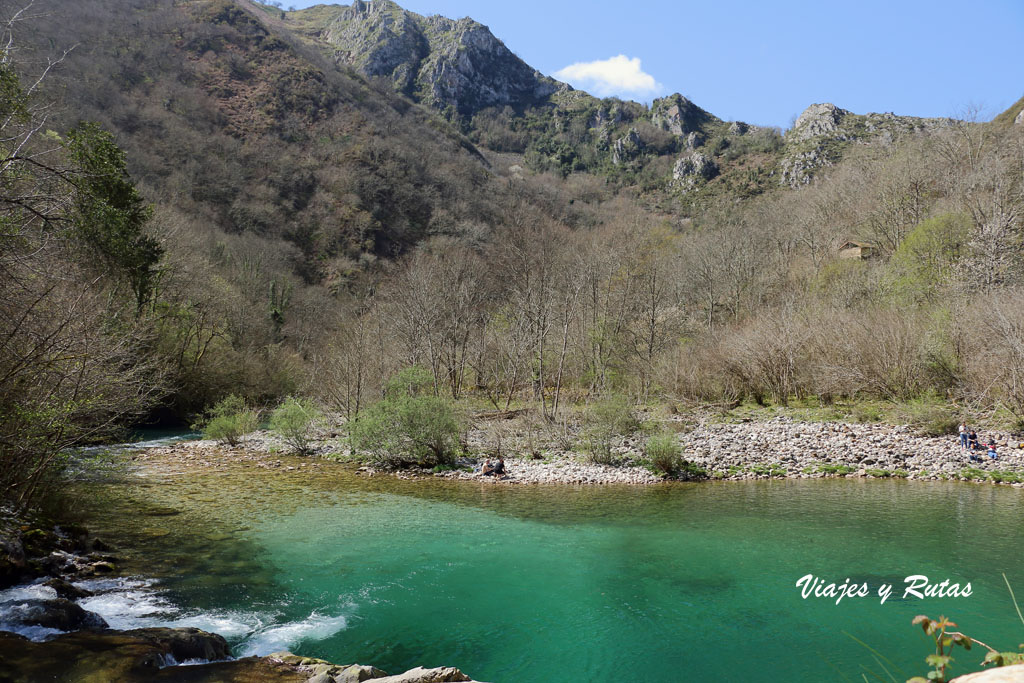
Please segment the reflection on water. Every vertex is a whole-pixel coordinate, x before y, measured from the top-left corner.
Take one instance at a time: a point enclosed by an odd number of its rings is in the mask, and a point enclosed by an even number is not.
[[[315,471],[266,470],[244,461],[189,473],[174,462],[155,461],[124,481],[78,484],[77,510],[99,536],[117,540],[127,571],[154,581],[136,600],[161,609],[135,616],[209,628],[230,637],[238,654],[264,653],[287,647],[342,663],[359,660],[396,672],[417,665],[457,665],[478,679],[496,681],[609,680],[642,671],[644,680],[808,680],[834,678],[836,667],[858,677],[875,663],[844,631],[884,651],[908,676],[921,674],[928,645],[909,622],[916,613],[953,615],[965,632],[1010,649],[1024,638],[999,572],[1024,588],[1019,552],[1024,491],[1001,487],[897,481],[803,480],[662,485],[651,487],[519,487],[440,480],[405,481],[387,477],[365,478],[327,462]],[[832,581],[898,582],[893,598],[881,606],[878,599],[802,600],[794,582],[808,572]],[[903,577],[918,573],[974,584],[973,597],[941,600],[899,600]]]

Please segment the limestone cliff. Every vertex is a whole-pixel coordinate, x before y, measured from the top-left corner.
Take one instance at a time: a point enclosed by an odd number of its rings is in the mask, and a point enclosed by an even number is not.
[[[460,114],[470,115],[483,108],[508,105],[518,108],[538,103],[567,85],[544,76],[517,57],[483,25],[469,18],[455,20],[436,15],[425,17],[405,10],[389,0],[356,1],[350,6],[316,7],[291,13],[309,38],[332,53],[334,58],[367,76],[389,78],[400,92],[441,110],[451,107]]]
[[[891,144],[901,135],[931,131],[950,124],[950,119],[898,116],[892,113],[870,113],[862,115],[854,114],[831,103],[815,103],[802,112],[786,135],[786,148],[780,163],[780,183],[794,187],[810,182],[816,170],[833,164],[841,158],[843,152],[850,143],[870,143]]]

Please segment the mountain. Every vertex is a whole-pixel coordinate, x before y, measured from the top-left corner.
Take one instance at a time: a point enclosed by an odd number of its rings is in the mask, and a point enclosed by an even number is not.
[[[399,92],[442,111],[450,107],[460,115],[469,116],[484,108],[510,106],[518,109],[544,101],[551,94],[570,87],[542,75],[516,56],[484,26],[469,18],[454,20],[438,16],[425,17],[405,10],[389,0],[356,1],[351,6],[321,5],[285,14],[284,26],[292,27],[336,60],[369,77],[382,77],[392,81]]]
[[[471,365],[480,382],[511,372],[509,397],[524,378],[551,368],[553,291],[578,307],[561,313],[561,359],[584,393],[622,378],[652,392],[658,370],[681,339],[702,339],[714,360],[716,342],[702,333],[776,314],[792,295],[825,308],[942,296],[955,271],[959,288],[973,291],[980,273],[1013,280],[1016,181],[992,181],[1011,164],[1012,146],[987,141],[1022,129],[884,114],[856,114],[827,103],[809,105],[789,131],[723,119],[679,93],[645,104],[592,96],[536,73],[478,22],[416,15],[387,0],[288,11],[246,0],[95,0],[55,4],[52,20],[19,23],[13,35],[26,82],[64,48],[75,47],[50,71],[39,93],[51,100],[46,126],[59,135],[86,119],[112,132],[141,195],[154,206],[150,229],[162,246],[156,343],[171,365],[172,410],[188,414],[233,391],[263,402],[299,390],[348,333],[364,345],[369,324],[377,331],[377,348],[360,347],[349,359],[378,358],[373,381],[433,353],[428,364],[458,391]],[[850,239],[880,245],[878,264],[835,264],[834,247]],[[884,270],[921,225],[917,246],[935,270],[913,271],[916,257],[903,254],[903,270]],[[656,266],[652,310],[637,312],[637,276]],[[461,347],[453,351],[431,335],[454,328]],[[1008,190],[990,200],[971,195],[987,183]],[[573,277],[593,274],[586,303]],[[446,317],[448,292],[467,309]],[[992,158],[959,163],[964,148]],[[967,249],[967,234],[988,246]]]
[[[993,119],[993,123],[1000,125],[1009,125],[1013,124],[1020,125],[1024,125],[1024,97],[1021,97],[1020,99],[1003,112],[998,115]]]

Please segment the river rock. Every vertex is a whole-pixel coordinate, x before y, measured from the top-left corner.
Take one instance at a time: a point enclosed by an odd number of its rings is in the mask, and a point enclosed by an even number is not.
[[[67,599],[58,598],[51,600],[34,599],[14,601],[5,605],[6,623],[13,626],[35,626],[63,631],[73,631],[81,629],[106,629],[108,625],[100,615],[86,610]]]
[[[387,676],[386,672],[372,666],[353,664],[334,676],[335,683],[361,683],[366,680],[377,679]]]
[[[43,585],[54,589],[59,597],[70,600],[75,600],[87,597],[92,596],[92,592],[78,587],[61,578],[51,578],[43,582]]]
[[[952,679],[951,683],[1024,683],[1024,664],[1009,666],[968,674]]]
[[[453,667],[441,667],[429,669],[417,667],[401,674],[374,679],[375,683],[435,683],[464,682],[477,683],[458,669]]]
[[[34,642],[12,633],[0,632],[0,681],[84,681],[134,683],[161,681],[181,683],[251,683],[255,681],[302,682],[310,678],[307,674],[270,659],[252,657],[238,660],[179,667],[173,664],[190,659],[204,659],[203,654],[222,660],[228,657],[227,643],[221,636],[194,629],[172,629],[154,628],[131,631],[76,632],[62,635],[46,642]]]
[[[24,549],[16,533],[12,530],[8,533],[0,533],[0,589],[7,588],[18,584],[26,573],[27,563]]]

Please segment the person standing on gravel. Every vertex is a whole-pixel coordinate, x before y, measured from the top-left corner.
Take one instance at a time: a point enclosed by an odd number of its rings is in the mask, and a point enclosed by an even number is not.
[[[962,452],[968,450],[968,435],[969,431],[967,426],[965,422],[961,422],[958,427],[959,439]]]

